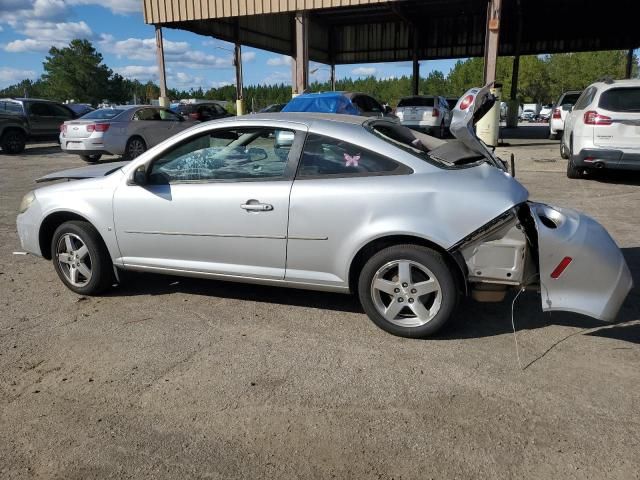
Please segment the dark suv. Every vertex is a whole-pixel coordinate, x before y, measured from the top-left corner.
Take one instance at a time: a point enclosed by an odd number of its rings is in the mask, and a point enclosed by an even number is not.
[[[60,125],[66,121],[78,117],[75,113],[64,105],[54,101],[26,98],[5,98],[0,100],[0,145],[4,153],[16,154],[23,151],[28,140],[57,140],[59,133]]]
[[[223,107],[218,103],[214,102],[204,102],[200,103],[179,104],[174,110],[187,119],[202,121],[212,120],[231,116],[231,114]]]

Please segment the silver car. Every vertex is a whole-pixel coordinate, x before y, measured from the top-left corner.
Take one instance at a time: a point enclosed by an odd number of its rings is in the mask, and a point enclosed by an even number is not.
[[[135,158],[150,148],[177,133],[193,125],[193,121],[186,120],[181,116],[167,109],[153,106],[125,106],[99,109],[91,112],[78,119],[64,122],[60,129],[60,143],[62,150],[68,153],[78,154],[84,161],[91,163],[97,162],[103,154],[121,155],[128,159]]]
[[[259,114],[199,124],[154,147],[132,161],[91,166],[48,175],[40,180],[78,179],[41,188],[25,196],[16,222],[23,249],[51,260],[63,284],[78,294],[97,294],[111,287],[124,269],[358,294],[364,310],[381,329],[405,337],[423,337],[433,334],[451,318],[460,297],[467,294],[484,301],[500,301],[510,289],[529,288],[541,291],[543,311],[568,310],[612,322],[633,283],[619,248],[600,224],[576,211],[528,201],[528,191],[507,172],[504,163],[474,136],[474,124],[495,102],[487,88],[469,90],[456,106],[451,129],[457,140],[441,141],[384,119],[321,114],[288,113]]]

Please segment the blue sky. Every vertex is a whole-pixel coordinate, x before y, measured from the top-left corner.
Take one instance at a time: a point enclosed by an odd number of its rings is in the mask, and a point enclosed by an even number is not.
[[[157,81],[154,28],[144,23],[141,11],[142,0],[0,0],[0,89],[26,78],[36,79],[42,72],[42,63],[50,46],[64,47],[72,38],[88,38],[102,54],[107,65],[115,71],[128,78],[136,78],[144,82],[150,79]],[[169,88],[185,89],[201,87],[205,89],[234,83],[234,72],[231,62],[230,44],[187,32],[164,28],[166,64]],[[290,58],[270,52],[243,47],[243,69],[245,85],[291,82]],[[373,75],[380,78],[412,74],[410,62],[399,63],[344,65],[336,66],[337,78]],[[455,60],[421,62],[421,74],[425,77],[431,70],[440,70],[447,74],[454,64]],[[319,68],[310,80],[327,80],[329,75],[327,68]],[[311,65],[311,71],[320,65]]]

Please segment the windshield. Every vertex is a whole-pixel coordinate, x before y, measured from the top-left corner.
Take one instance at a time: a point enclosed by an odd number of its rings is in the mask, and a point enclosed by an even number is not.
[[[124,112],[124,109],[99,109],[88,113],[81,118],[84,119],[92,119],[96,120],[101,119],[111,119]]]
[[[402,107],[434,107],[434,97],[408,97],[406,98],[402,98],[399,102],[397,106],[401,108]]]

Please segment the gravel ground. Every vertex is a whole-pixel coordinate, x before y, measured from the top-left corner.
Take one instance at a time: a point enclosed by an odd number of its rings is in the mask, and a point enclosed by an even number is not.
[[[618,323],[610,326],[575,314],[541,314],[538,296],[527,293],[516,300],[515,316],[523,370],[518,367],[511,324],[511,301],[484,305],[465,300],[451,324],[438,338],[422,341],[396,338],[376,328],[363,314],[356,300],[349,296],[138,274],[129,285],[97,298],[79,297],[63,287],[48,261],[12,253],[21,250],[15,229],[16,209],[23,194],[34,186],[33,179],[45,173],[84,164],[77,157],[62,154],[55,145],[36,145],[19,156],[0,155],[0,479],[50,478],[71,479],[108,478],[346,478],[365,479],[487,478],[640,479],[640,291],[636,286],[623,306]],[[640,285],[640,176],[625,174],[587,180],[567,180],[556,142],[536,139],[538,126],[519,130],[532,139],[505,139],[500,155],[516,154],[517,176],[535,199],[583,210],[604,224],[624,251],[636,282]]]

